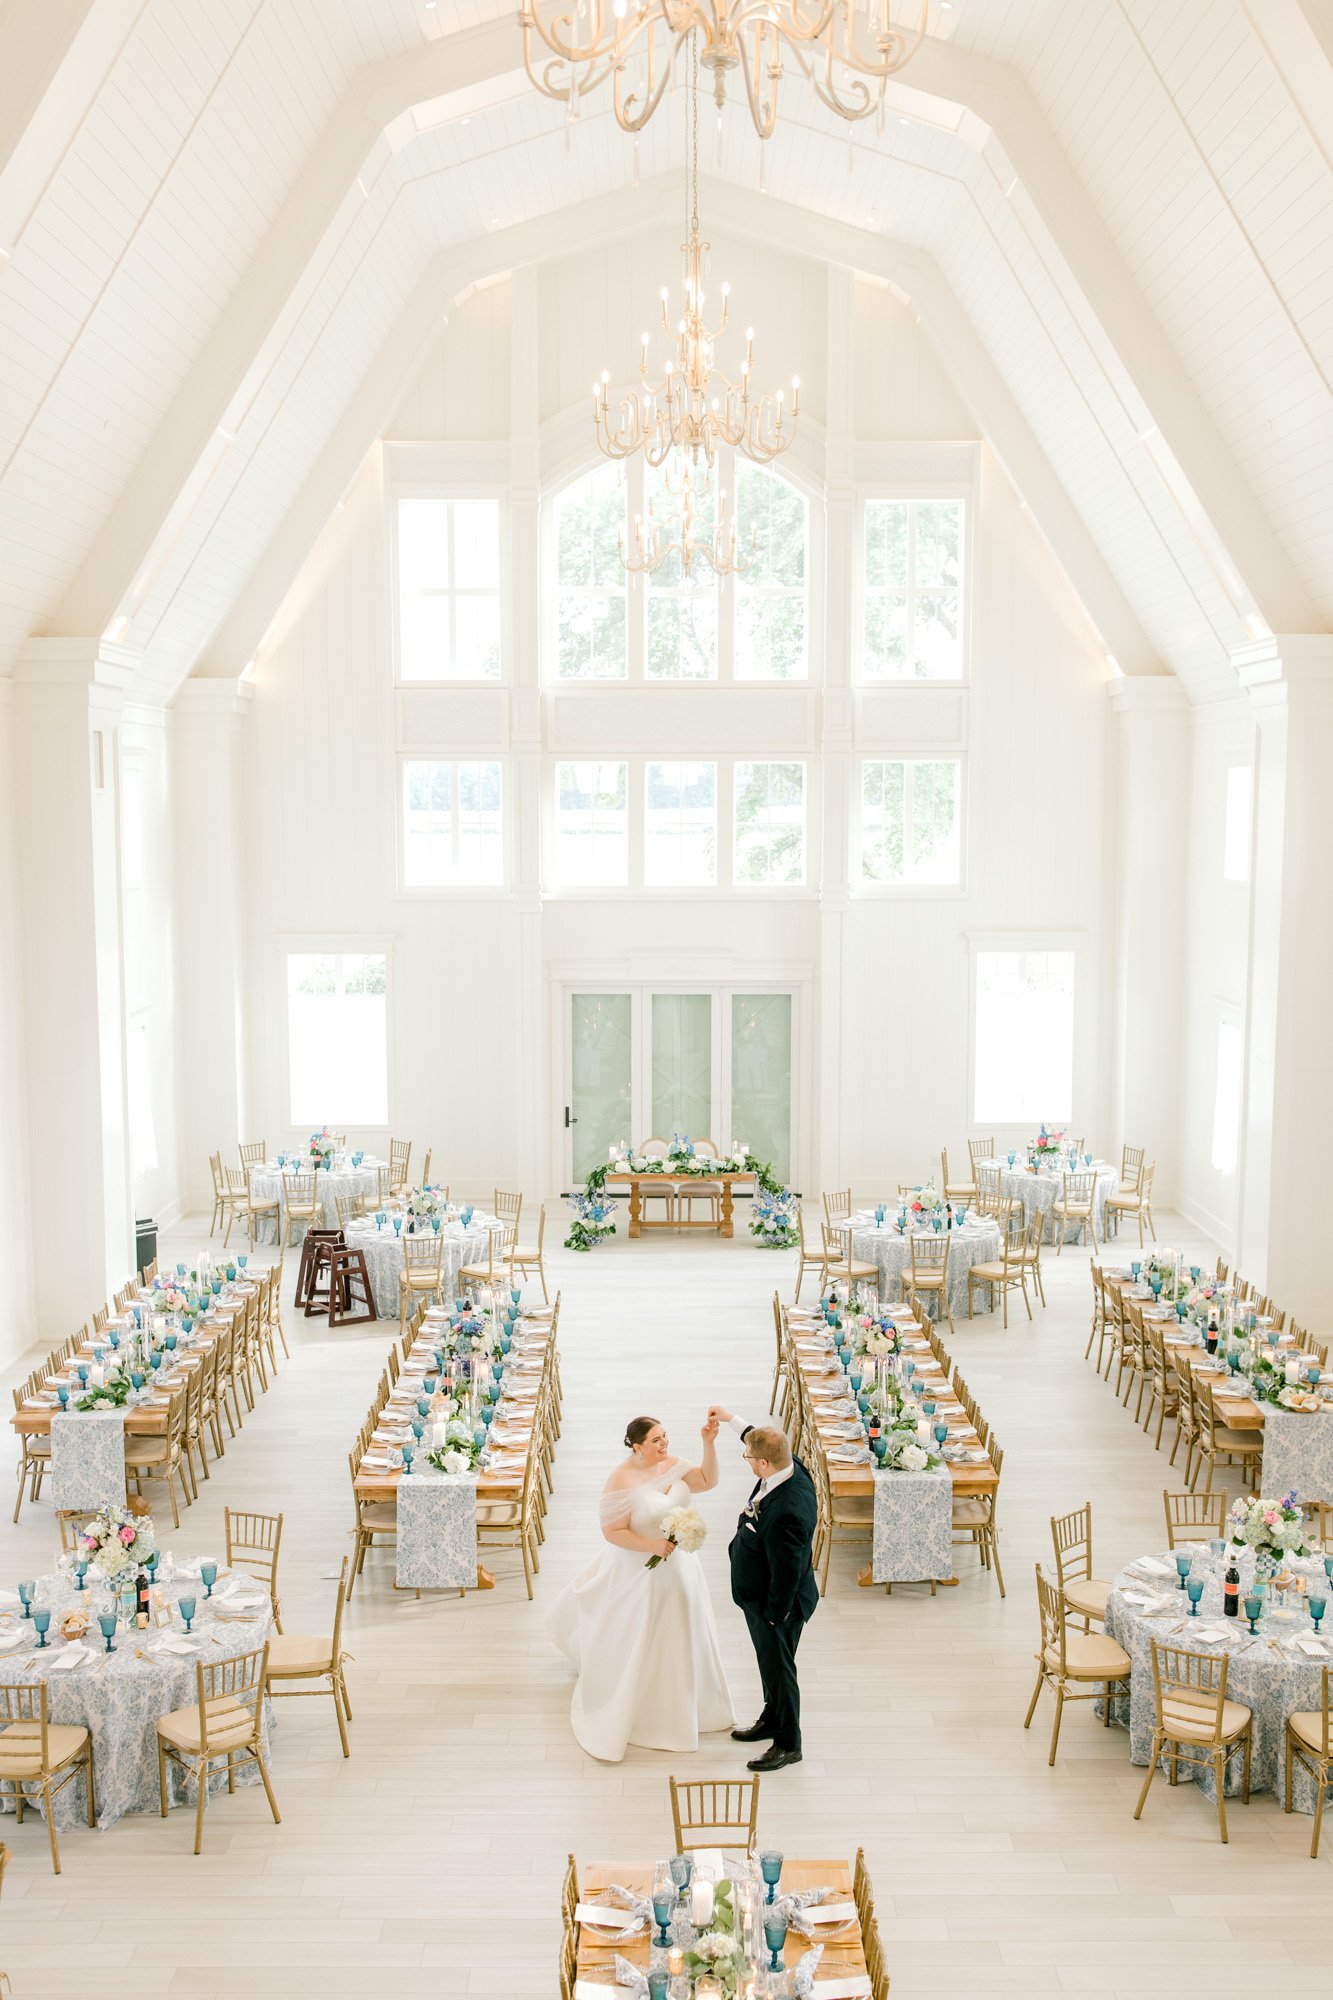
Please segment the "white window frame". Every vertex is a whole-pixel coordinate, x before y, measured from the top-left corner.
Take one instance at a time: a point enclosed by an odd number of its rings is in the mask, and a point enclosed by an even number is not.
[[[733,898],[751,900],[817,899],[820,893],[821,760],[813,751],[760,744],[743,752],[703,740],[686,751],[673,744],[652,752],[607,751],[601,748],[563,748],[543,760],[542,900],[665,900]],[[590,761],[624,763],[627,767],[627,795],[629,815],[629,884],[606,886],[564,884],[555,878],[557,770],[561,763]],[[647,885],[644,880],[646,765],[650,762],[709,762],[716,765],[717,881],[712,885]],[[805,868],[803,881],[795,884],[749,883],[734,880],[734,771],[740,763],[799,763],[804,770]]]
[[[409,691],[456,688],[499,689],[512,681],[512,575],[510,493],[507,481],[443,474],[438,477],[397,476],[397,472],[385,482],[391,668],[394,688]],[[452,675],[431,678],[405,677],[402,671],[399,554],[399,502],[414,499],[456,502],[479,500],[498,502],[500,646],[500,671],[497,677]]]
[[[409,899],[461,900],[494,899],[511,894],[513,884],[513,846],[515,814],[513,806],[510,758],[499,748],[451,747],[414,747],[397,750],[395,763],[394,834],[398,893]],[[500,766],[501,796],[501,880],[497,883],[452,883],[424,884],[408,883],[406,869],[406,766],[431,763],[464,764],[494,763]]]
[[[848,874],[850,893],[857,898],[949,899],[967,896],[969,869],[968,754],[959,746],[936,743],[858,751],[854,767],[851,804],[852,818]],[[924,762],[957,764],[958,770],[957,814],[958,824],[959,875],[957,883],[881,882],[866,875],[863,870],[864,772],[866,765],[895,762],[911,765]]]
[[[598,459],[579,458],[561,477],[544,486],[541,576],[541,684],[544,691],[601,693],[626,686],[696,690],[726,685],[770,695],[774,689],[810,690],[823,678],[823,621],[822,584],[824,563],[823,488],[796,464],[761,468],[785,479],[799,494],[806,507],[806,675],[797,679],[737,677],[734,671],[736,603],[735,578],[715,578],[718,622],[717,672],[712,676],[694,679],[650,676],[646,668],[648,591],[643,576],[628,578],[626,674],[617,678],[563,678],[558,674],[557,547],[554,503],[562,493],[598,467]],[[635,514],[644,515],[644,467],[640,456],[625,462],[627,546]],[[734,452],[728,447],[720,452],[714,478],[735,504]]]
[[[903,688],[948,689],[966,686],[972,678],[971,642],[974,588],[974,547],[978,512],[975,479],[880,479],[858,487],[853,565],[854,632],[853,651],[853,681],[867,689],[894,690]],[[960,578],[960,673],[954,677],[923,677],[868,672],[865,640],[866,586],[866,533],[868,504],[881,501],[912,502],[961,501],[963,508],[963,554]]]
[[[1003,952],[1073,953],[1074,960],[1074,988],[1072,1074],[1072,1106],[1067,1128],[1076,1136],[1092,1137],[1098,1101],[1096,1070],[1097,1028],[1096,955],[1085,932],[1008,932],[980,931],[967,934],[968,1024],[966,1115],[968,1136],[995,1135],[997,1145],[1022,1144],[1034,1136],[1039,1119],[1000,1122],[976,1120],[977,957],[982,953]]]
[[[261,1125],[285,1133],[287,1147],[309,1137],[309,1131],[291,1122],[291,1084],[289,1050],[288,985],[288,959],[294,955],[336,955],[381,954],[385,957],[386,1081],[388,1115],[384,1125],[360,1125],[354,1132],[386,1141],[395,1127],[396,1081],[395,1042],[395,937],[387,933],[319,934],[279,934],[272,939],[269,957],[268,1072],[277,1090],[276,1116],[260,1119]],[[348,1143],[356,1143],[350,1130]]]
[[[697,890],[710,892],[716,888],[721,865],[722,830],[718,822],[718,764],[715,758],[699,756],[655,755],[644,759],[642,775],[641,832],[644,866],[644,887],[669,888],[681,894]],[[648,808],[646,778],[648,768],[653,765],[666,769],[689,765],[711,768],[713,773],[712,829],[714,846],[714,875],[711,882],[695,883],[680,881],[669,883],[648,883],[646,874],[648,845]]]

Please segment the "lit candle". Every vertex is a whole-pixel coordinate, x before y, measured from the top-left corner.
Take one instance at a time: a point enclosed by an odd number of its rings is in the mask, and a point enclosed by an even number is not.
[[[684,1956],[682,1948],[672,1946],[667,1953],[667,1968],[671,1979],[682,1978],[684,1969]]]
[[[692,1901],[692,1920],[696,1929],[708,1927],[712,1921],[714,1910],[714,1885],[710,1880],[696,1879],[692,1885],[691,1897]]]

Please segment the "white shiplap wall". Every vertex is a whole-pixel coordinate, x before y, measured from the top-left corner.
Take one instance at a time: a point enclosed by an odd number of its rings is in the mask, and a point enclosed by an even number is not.
[[[16,808],[14,712],[7,685],[0,682],[0,1360],[8,1363],[28,1345],[34,1321],[34,1285],[28,1195],[24,1015],[20,977],[19,902],[18,876],[20,857]]]

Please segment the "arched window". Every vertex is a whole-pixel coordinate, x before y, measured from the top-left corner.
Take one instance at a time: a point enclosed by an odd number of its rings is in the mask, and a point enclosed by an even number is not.
[[[653,520],[669,544],[678,522],[677,504],[667,488],[665,473],[635,460],[620,466],[600,464],[563,487],[554,500],[547,673],[557,680],[798,680],[809,674],[809,506],[803,493],[785,476],[727,453],[720,454],[710,482],[698,496],[698,527],[708,533],[721,494],[732,503],[743,558],[754,536],[755,552],[744,575],[717,576],[706,559],[698,560],[687,577],[678,556],[670,554],[651,575],[628,575],[620,562],[620,541],[633,550],[635,522]]]

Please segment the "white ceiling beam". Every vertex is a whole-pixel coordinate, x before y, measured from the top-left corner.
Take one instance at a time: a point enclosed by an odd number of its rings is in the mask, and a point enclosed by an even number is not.
[[[83,122],[147,4],[147,0],[7,0],[0,0],[0,213],[0,249],[11,253],[23,228]]]
[[[1333,9],[1326,0],[1240,0],[1252,30],[1285,87],[1314,147],[1333,172]]]
[[[341,496],[386,426],[450,304],[471,289],[523,267],[636,233],[650,220],[675,220],[679,182],[671,175],[577,205],[553,217],[483,235],[431,267],[406,317],[384,348],[346,412],[257,569],[209,646],[200,672],[235,676],[255,653]],[[916,303],[1012,483],[1023,498],[1108,652],[1126,673],[1150,674],[1164,671],[1117,584],[957,300],[928,255],[864,230],[793,212],[772,197],[707,183],[707,213],[758,242],[772,242],[779,229],[786,249],[891,282]]]

